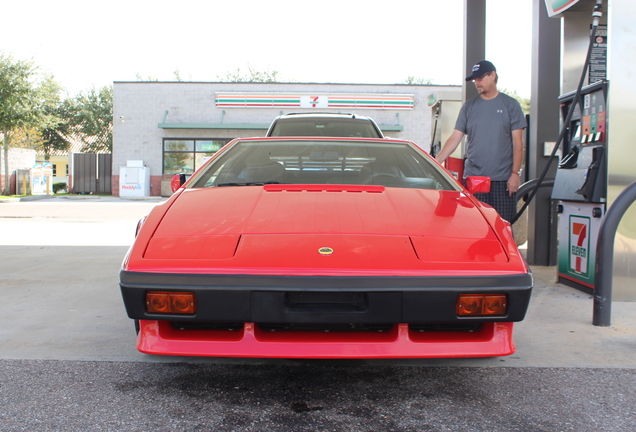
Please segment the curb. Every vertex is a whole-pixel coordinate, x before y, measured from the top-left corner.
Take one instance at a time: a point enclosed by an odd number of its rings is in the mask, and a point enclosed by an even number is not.
[[[154,196],[151,196],[147,197],[118,197],[120,200],[127,201],[159,201],[167,199],[167,197]]]
[[[77,194],[79,195],[65,195],[56,197],[56,198],[72,200],[98,200],[102,198],[102,196],[96,195],[81,195]],[[111,198],[108,196],[104,198]]]
[[[49,195],[33,195],[35,196],[30,196],[11,198],[0,198],[0,203],[12,203],[41,200],[53,198],[53,196]]]
[[[83,201],[87,200],[114,199],[118,199],[122,201],[137,201],[141,202],[146,201],[161,201],[167,199],[167,197],[154,196],[142,197],[123,197],[113,196],[91,195],[36,195],[34,196],[30,196],[10,198],[0,198],[0,203],[14,203],[56,198],[57,199],[62,199]]]

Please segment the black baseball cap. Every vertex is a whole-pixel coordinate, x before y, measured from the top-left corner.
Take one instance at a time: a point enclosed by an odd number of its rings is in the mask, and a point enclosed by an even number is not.
[[[473,66],[471,75],[466,78],[466,81],[470,81],[483,76],[488,73],[495,71],[496,73],[496,68],[491,62],[486,60],[482,60]]]

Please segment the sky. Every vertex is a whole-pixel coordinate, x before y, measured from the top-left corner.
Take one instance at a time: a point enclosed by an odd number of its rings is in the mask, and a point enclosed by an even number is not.
[[[135,81],[139,78],[174,81],[176,70],[183,81],[217,81],[238,70],[245,75],[250,69],[261,72],[278,72],[279,81],[384,84],[403,83],[409,76],[442,85],[461,85],[463,81],[463,16],[464,0],[398,0],[378,2],[343,0],[299,1],[209,0],[205,1],[123,0],[94,1],[59,0],[54,2],[13,1],[3,3],[0,30],[0,52],[20,60],[32,60],[42,73],[51,73],[69,96],[118,81]],[[487,24],[486,57],[496,65],[500,76],[499,87],[515,91],[524,97],[530,97],[531,11],[532,0],[487,0]]]

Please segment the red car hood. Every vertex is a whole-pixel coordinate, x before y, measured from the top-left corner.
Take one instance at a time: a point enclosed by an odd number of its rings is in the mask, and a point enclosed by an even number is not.
[[[510,273],[510,258],[518,259],[516,247],[508,237],[502,246],[501,235],[510,229],[502,221],[497,229],[490,225],[482,212],[493,211],[475,204],[463,192],[394,188],[375,186],[328,186],[268,185],[184,190],[170,206],[149,240],[138,265],[162,266],[167,271],[210,272],[214,273],[333,274],[361,273],[406,275],[428,270],[464,270],[489,269],[490,274],[501,266],[502,273]]]

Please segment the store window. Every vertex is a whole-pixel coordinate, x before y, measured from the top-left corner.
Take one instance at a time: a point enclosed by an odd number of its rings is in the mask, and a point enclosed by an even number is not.
[[[164,139],[163,146],[163,174],[176,174],[180,173],[191,174],[210,158],[213,154],[226,144],[230,139],[218,138],[213,140],[207,139],[186,140],[170,139]]]

